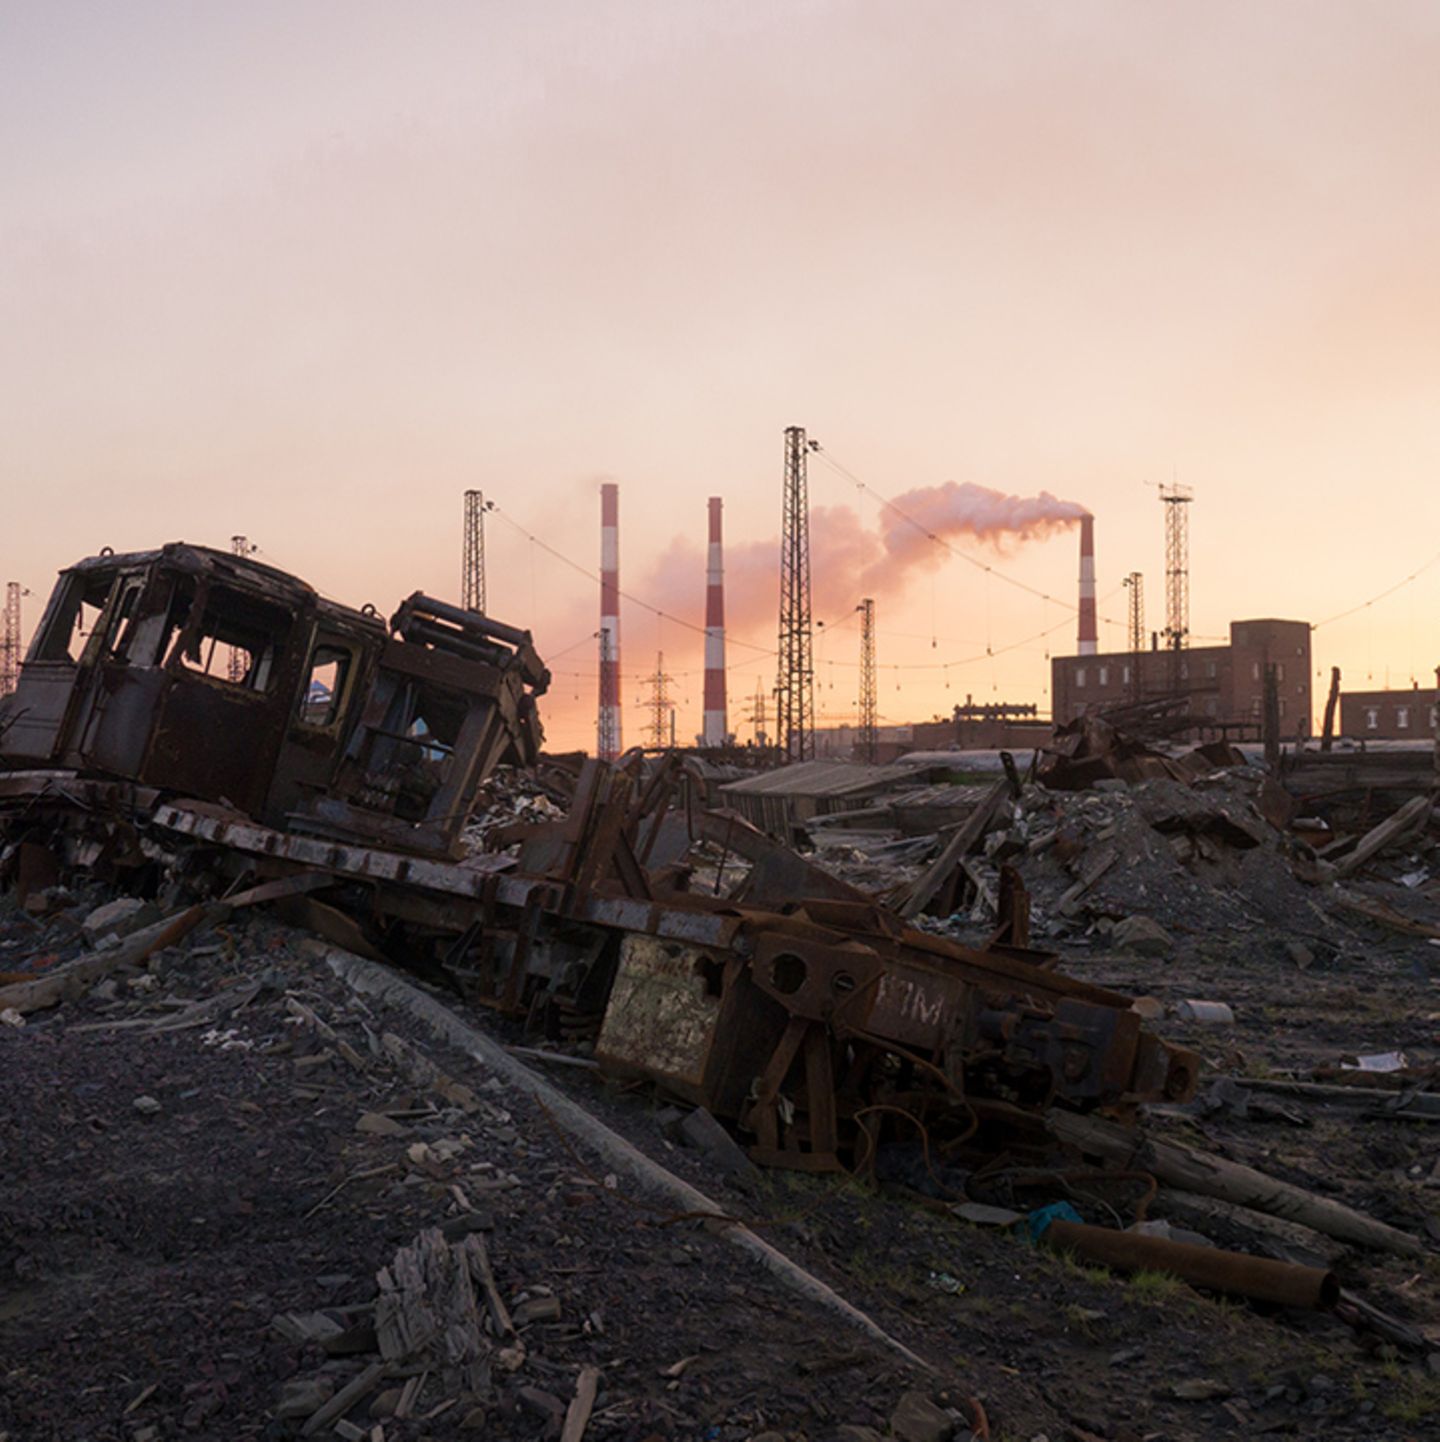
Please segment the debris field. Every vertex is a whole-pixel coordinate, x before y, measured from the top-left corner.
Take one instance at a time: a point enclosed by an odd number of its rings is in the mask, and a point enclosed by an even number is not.
[[[1227,746],[1152,745],[1091,716],[992,779],[937,765],[874,768],[823,809],[781,784],[747,820],[744,784],[678,752],[601,762],[544,755],[536,703],[548,678],[527,633],[416,594],[389,619],[347,610],[252,559],[170,545],[155,552],[90,558],[63,574],[14,695],[0,703],[0,1165],[0,1436],[23,1439],[590,1437],[814,1439],[1424,1437],[1440,1420],[1439,1097],[1440,835],[1433,770],[1397,794],[1317,783],[1300,756],[1264,765]]]

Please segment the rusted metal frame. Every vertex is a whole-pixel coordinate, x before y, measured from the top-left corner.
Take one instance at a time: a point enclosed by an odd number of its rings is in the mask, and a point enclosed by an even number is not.
[[[501,1004],[504,1010],[510,1013],[517,1013],[523,992],[528,959],[537,937],[544,914],[543,904],[539,896],[527,898],[517,930],[511,965],[507,976]]]
[[[380,668],[413,679],[443,686],[463,694],[489,695],[498,689],[503,679],[503,672],[495,666],[438,651],[415,643],[388,638],[379,658]]]
[[[1000,866],[997,914],[997,926],[987,945],[991,947],[1002,944],[1018,948],[1028,948],[1030,939],[1031,900],[1017,868],[1007,863]]]
[[[778,1101],[783,1084],[812,1024],[805,1018],[792,1015],[759,1081],[756,1098],[741,1121],[742,1128],[756,1135],[758,1141],[752,1152],[759,1160],[781,1156]]]
[[[811,1156],[839,1168],[837,1152],[839,1143],[834,1075],[830,1039],[824,1027],[816,1025],[808,1030],[804,1047],[806,1083],[806,1108]]]

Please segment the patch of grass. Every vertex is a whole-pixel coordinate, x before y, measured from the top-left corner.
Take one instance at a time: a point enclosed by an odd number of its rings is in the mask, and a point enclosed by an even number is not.
[[[1383,1405],[1384,1415],[1390,1420],[1406,1424],[1414,1424],[1440,1413],[1440,1379],[1412,1376],[1404,1380],[1399,1387],[1393,1389],[1389,1398]]]
[[[1142,1269],[1132,1274],[1129,1280],[1129,1288],[1133,1294],[1147,1301],[1163,1300],[1177,1295],[1185,1290],[1185,1284],[1179,1277],[1167,1272]]]
[[[1070,1303],[1063,1310],[1063,1315],[1069,1327],[1089,1338],[1094,1337],[1105,1319],[1102,1315],[1097,1315],[1096,1310]]]
[[[1087,1265],[1070,1252],[1056,1252],[1051,1255],[1063,1271],[1072,1276],[1095,1285],[1107,1285],[1115,1280],[1112,1273],[1102,1267]]]

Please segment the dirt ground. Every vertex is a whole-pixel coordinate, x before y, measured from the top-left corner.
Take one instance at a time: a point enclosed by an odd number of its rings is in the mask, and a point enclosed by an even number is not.
[[[569,1141],[532,1097],[437,1044],[405,1014],[352,994],[298,934],[253,912],[155,956],[147,968],[0,1032],[0,1434],[9,1442],[295,1438],[313,1405],[373,1362],[376,1272],[427,1226],[478,1230],[520,1331],[523,1357],[482,1400],[454,1395],[428,1376],[407,1418],[389,1416],[403,1377],[387,1377],[350,1410],[338,1436],[555,1438],[582,1366],[598,1367],[601,1383],[587,1438],[861,1441],[876,1434],[970,1438],[980,1402],[994,1442],[1258,1437],[1401,1439],[1440,1435],[1440,1356],[1399,1350],[1324,1313],[1271,1312],[1199,1293],[1156,1273],[1123,1280],[894,1193],[928,1185],[909,1157],[881,1159],[890,1189],[776,1172],[732,1182],[707,1154],[678,1145],[666,1100],[579,1068],[542,1065],[551,1081],[864,1310],[934,1368],[923,1372],[788,1290],[705,1223],[679,1218]],[[1188,937],[1169,959],[1129,957],[1095,944],[1066,952],[1075,974],[1172,1003],[1195,996],[1229,1001],[1237,1023],[1212,1029],[1166,1021],[1164,1034],[1199,1048],[1215,1075],[1266,1077],[1335,1063],[1342,1054],[1403,1048],[1414,1065],[1435,1060],[1440,1025],[1433,948],[1423,941],[1338,925],[1302,966],[1277,932]],[[1271,1095],[1282,1116],[1207,1104],[1156,1110],[1152,1125],[1426,1236],[1435,1231],[1440,1135],[1429,1125]],[[1335,1269],[1344,1285],[1416,1329],[1434,1328],[1440,1277],[1433,1252],[1422,1262],[1357,1252],[1280,1225],[1258,1243]],[[78,951],[73,926],[23,917],[8,902],[0,912],[0,970]],[[395,1064],[384,1035],[405,1038],[475,1094],[468,1111]],[[1231,1215],[1167,1207],[1164,1196],[1150,1211],[1230,1245],[1257,1246],[1257,1233]],[[969,1191],[1022,1208],[1044,1202],[998,1179],[969,1179]],[[327,1343],[288,1336],[284,1315],[326,1313]],[[1133,1208],[1135,1194],[1075,1199],[1097,1221]],[[206,997],[217,1003],[195,1023],[163,1030]],[[474,1026],[496,1032],[497,1022],[449,998]],[[296,1418],[275,1415],[283,1397],[311,1399]],[[77,916],[101,897],[76,897]]]

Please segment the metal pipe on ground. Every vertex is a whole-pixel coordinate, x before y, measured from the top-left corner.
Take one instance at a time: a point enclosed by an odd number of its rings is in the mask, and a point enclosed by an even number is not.
[[[1340,1299],[1340,1286],[1334,1274],[1328,1270],[1075,1222],[1056,1220],[1047,1225],[1042,1239],[1050,1246],[1122,1272],[1153,1271],[1170,1273],[1195,1286],[1287,1307],[1306,1309],[1331,1309]]]

